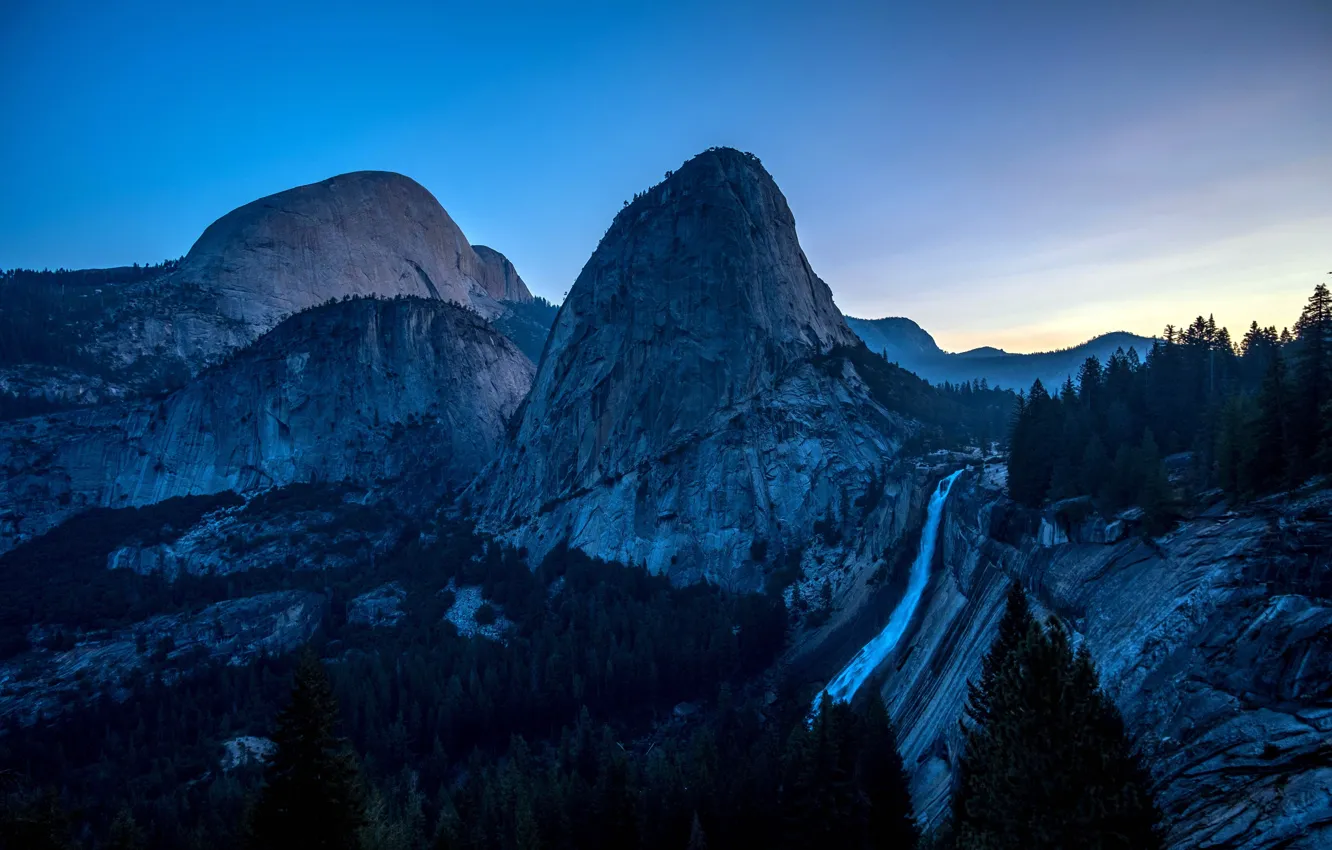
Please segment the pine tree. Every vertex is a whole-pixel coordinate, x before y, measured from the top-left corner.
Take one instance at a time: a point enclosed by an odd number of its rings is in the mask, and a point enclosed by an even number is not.
[[[1310,471],[1311,461],[1317,454],[1322,439],[1323,423],[1322,414],[1324,406],[1332,401],[1332,297],[1326,285],[1319,283],[1295,324],[1296,341],[1293,347],[1295,394],[1291,400],[1290,419],[1290,436],[1294,458],[1299,458],[1292,472],[1292,480],[1300,480]]]
[[[1053,620],[1044,630],[1031,619],[1020,590],[1012,590],[997,639],[983,664],[980,682],[971,688],[964,731],[964,750],[953,800],[953,825],[958,850],[1053,850],[1071,847],[1132,850],[1153,850],[1162,846],[1161,816],[1150,795],[1148,775],[1133,752],[1117,710],[1101,690],[1089,655],[1084,651],[1074,653],[1062,628]]]
[[[275,752],[265,774],[265,784],[255,808],[252,826],[252,846],[258,850],[286,850],[293,847],[350,850],[361,847],[360,831],[366,820],[355,760],[344,741],[336,736],[337,705],[323,664],[308,650],[299,661],[289,704],[280,712],[273,737]]]
[[[1285,482],[1284,472],[1287,468],[1287,460],[1290,447],[1288,436],[1289,410],[1284,357],[1278,350],[1270,361],[1258,402],[1258,413],[1251,429],[1250,449],[1244,465],[1242,487],[1245,493],[1262,493],[1277,489]]]
[[[1139,453],[1139,485],[1137,502],[1143,511],[1147,533],[1154,535],[1162,533],[1170,527],[1169,508],[1169,484],[1159,451],[1152,432],[1148,429],[1144,434]]]
[[[1100,493],[1110,473],[1110,460],[1107,454],[1103,443],[1098,435],[1092,434],[1086,446],[1079,471],[1080,475],[1079,480],[1081,493],[1095,496]]]
[[[980,679],[976,682],[968,682],[968,699],[965,709],[968,718],[976,725],[982,725],[988,722],[993,713],[992,705],[1001,677],[1024,639],[1032,620],[1029,604],[1024,590],[1018,582],[1011,582],[1007,593],[1005,610],[999,623],[996,638],[983,660]]]
[[[1055,444],[1059,434],[1058,404],[1049,396],[1040,380],[1035,380],[1024,404],[1020,404],[1016,413],[1011,440],[1008,484],[1010,496],[1016,501],[1029,506],[1039,506],[1045,499],[1050,488],[1054,462],[1050,449]]]
[[[859,749],[858,782],[868,801],[868,847],[886,850],[909,850],[917,846],[920,836],[914,815],[904,763],[900,754],[895,730],[882,699],[876,690],[869,701],[862,720],[863,730]]]
[[[143,833],[134,819],[131,811],[127,808],[123,808],[117,814],[110,827],[108,843],[108,850],[137,850],[145,845]]]
[[[697,813],[694,813],[692,821],[689,842],[687,846],[687,850],[706,850],[707,846],[707,842],[705,834]]]
[[[1087,411],[1099,410],[1100,406],[1099,399],[1103,377],[1103,369],[1099,359],[1093,356],[1088,358],[1080,368],[1078,380],[1078,391],[1079,401]]]
[[[854,717],[846,703],[834,703],[826,693],[810,726],[798,724],[789,737],[783,768],[782,808],[784,816],[784,845],[794,849],[818,846],[852,846],[864,834],[866,823],[864,800],[855,785]]]
[[[1246,461],[1248,445],[1248,426],[1253,417],[1251,399],[1242,395],[1229,398],[1222,411],[1215,452],[1215,481],[1228,495],[1235,496],[1241,492],[1241,484],[1245,477],[1244,466]]]

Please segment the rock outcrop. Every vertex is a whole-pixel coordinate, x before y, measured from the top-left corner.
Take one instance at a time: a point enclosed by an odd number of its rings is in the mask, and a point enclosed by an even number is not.
[[[1042,517],[1015,508],[997,492],[977,485],[973,478],[961,481],[948,507],[940,546],[943,554],[915,627],[886,669],[882,689],[897,726],[919,814],[936,824],[945,810],[952,770],[960,750],[958,724],[969,678],[975,678],[995,632],[1009,581],[1019,579],[1028,587],[1039,612],[1056,614],[1087,644],[1097,662],[1100,676],[1150,763],[1171,828],[1170,847],[1315,848],[1332,840],[1332,551],[1332,492],[1273,499],[1234,512],[1216,506],[1157,540],[1112,535],[1109,542],[1041,542]]]
[[[91,693],[120,694],[128,678],[155,663],[172,667],[170,674],[189,672],[205,660],[218,661],[234,666],[249,664],[264,655],[279,655],[291,652],[308,641],[320,622],[328,603],[323,595],[300,591],[278,591],[216,603],[191,614],[160,615],[116,631],[82,635],[73,648],[58,651],[42,648],[0,662],[0,719],[29,724],[40,717],[55,717]]]
[[[703,577],[746,588],[763,581],[751,553],[756,547],[800,546],[821,516],[840,512],[864,490],[871,471],[890,461],[911,425],[873,400],[851,366],[822,370],[814,361],[836,347],[859,345],[799,246],[792,214],[776,184],[751,154],[715,148],[696,157],[620,212],[575,283],[556,320],[514,440],[480,486],[486,526],[539,554],[562,540],[596,555],[641,564],[685,582]]]
[[[144,505],[175,496],[234,490],[242,493],[297,482],[347,482],[370,485],[412,476],[438,487],[463,485],[499,453],[506,426],[531,384],[533,365],[505,338],[473,312],[445,301],[361,299],[319,307],[296,315],[247,348],[160,401],[120,404],[5,423],[0,428],[0,552],[87,507]]]
[[[263,335],[288,316],[329,301],[364,296],[411,296],[452,301],[494,320],[533,298],[508,258],[488,247],[475,250],[435,197],[412,179],[396,173],[366,171],[346,174],[265,197],[231,211],[209,226],[182,260],[157,277],[104,284],[68,303],[71,329],[83,343],[79,349],[110,386],[56,401],[78,403],[170,387]],[[24,399],[53,396],[49,387],[32,386],[21,371],[0,375],[0,389]],[[103,306],[90,322],[85,315],[88,296]]]
[[[506,285],[531,298],[504,256],[488,249],[484,259],[474,252],[464,235],[433,195],[409,177],[389,172],[364,171],[346,174],[256,200],[223,216],[206,229],[171,276],[175,285],[196,286],[215,299],[219,315],[242,323],[256,336],[291,314],[342,296],[405,295],[438,298],[473,307],[487,316],[496,313],[494,302],[505,297]]]
[[[482,285],[492,299],[517,303],[526,303],[532,301],[531,293],[511,262],[501,253],[484,245],[474,245],[472,248],[479,261],[478,268]]]

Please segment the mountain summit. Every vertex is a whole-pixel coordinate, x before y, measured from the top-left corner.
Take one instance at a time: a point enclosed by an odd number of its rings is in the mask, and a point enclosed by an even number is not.
[[[85,273],[63,271],[24,285],[24,297],[12,297],[20,309],[4,315],[5,322],[54,321],[62,326],[62,354],[40,363],[0,363],[0,387],[9,379],[19,393],[62,399],[95,376],[101,398],[157,392],[172,387],[273,329],[286,317],[327,302],[363,296],[387,297],[412,296],[455,302],[492,321],[503,320],[528,334],[543,333],[549,324],[530,318],[534,299],[511,262],[503,254],[483,246],[473,247],[436,198],[416,181],[396,173],[363,170],[265,196],[231,211],[209,225],[181,261],[164,264],[159,274],[139,274],[136,268]],[[48,367],[55,375],[34,386],[20,367]]]
[[[216,297],[219,313],[264,331],[283,316],[338,297],[366,295],[413,295],[454,301],[489,316],[497,314],[499,299],[530,300],[531,296],[506,259],[489,248],[480,256],[434,196],[414,180],[392,172],[365,171],[346,174],[265,197],[235,209],[210,225],[195,243],[173,277],[182,284],[195,284]]]
[[[1076,380],[1081,366],[1090,357],[1096,357],[1104,364],[1118,351],[1134,350],[1143,358],[1151,349],[1156,340],[1124,332],[1112,332],[1095,337],[1079,345],[1057,351],[1019,354],[988,346],[957,353],[946,352],[939,347],[931,335],[912,320],[898,317],[867,319],[847,317],[848,325],[872,351],[935,384],[946,382],[961,383],[984,379],[992,386],[1025,391],[1037,378],[1052,390],[1071,377]]]
[[[594,554],[648,564],[653,570],[733,576],[755,543],[813,523],[842,486],[854,488],[879,457],[892,451],[885,412],[870,426],[855,405],[842,404],[853,392],[811,362],[836,347],[860,345],[800,249],[793,215],[775,183],[754,155],[721,148],[701,153],[621,210],[576,281],[558,316],[512,444],[488,486],[491,524],[539,551],[565,540]]]

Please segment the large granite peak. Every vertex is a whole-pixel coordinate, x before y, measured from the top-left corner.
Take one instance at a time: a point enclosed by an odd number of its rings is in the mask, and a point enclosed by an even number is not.
[[[411,178],[391,172],[365,171],[345,174],[255,200],[227,213],[207,227],[184,258],[154,276],[126,275],[97,286],[79,284],[78,298],[49,298],[67,337],[78,342],[78,360],[106,386],[81,395],[101,398],[161,392],[258,338],[288,316],[330,301],[366,296],[387,297],[410,296],[449,301],[470,308],[491,321],[507,319],[534,301],[510,260],[491,248],[474,249],[436,198]],[[39,364],[14,364],[0,375],[0,382],[26,395],[79,398],[81,394],[32,372]],[[65,385],[87,384],[64,363],[57,363]],[[62,275],[75,285],[81,276],[76,272]],[[97,310],[87,309],[95,296]]]
[[[431,193],[409,177],[390,172],[364,171],[345,174],[264,197],[229,212],[206,228],[173,276],[180,284],[195,284],[216,296],[219,313],[265,331],[284,316],[338,297],[411,295],[455,301],[491,316],[496,310],[491,302],[503,297],[489,291],[483,279],[490,275],[489,263],[478,257],[457,225]]]
[[[723,148],[697,155],[621,210],[573,286],[555,322],[512,444],[485,483],[488,524],[539,552],[564,539],[594,554],[640,563],[686,580],[703,576],[729,581],[748,564],[753,543],[795,537],[828,510],[840,491],[861,489],[870,471],[894,451],[895,418],[868,401],[858,381],[817,368],[812,361],[836,347],[859,345],[800,248],[790,207],[772,179],[753,155]]]

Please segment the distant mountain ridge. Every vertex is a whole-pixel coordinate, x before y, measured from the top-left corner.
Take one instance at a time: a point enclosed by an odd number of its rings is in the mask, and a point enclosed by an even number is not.
[[[1026,390],[1037,378],[1048,387],[1056,387],[1071,375],[1075,380],[1079,368],[1086,359],[1094,356],[1104,362],[1116,351],[1134,349],[1143,358],[1156,340],[1122,331],[1099,335],[1079,345],[1057,351],[1023,354],[986,346],[958,353],[947,352],[940,348],[931,335],[912,320],[900,317],[864,319],[847,316],[847,323],[869,348],[932,383],[958,383],[984,379],[992,386]]]

